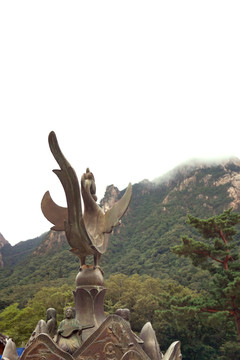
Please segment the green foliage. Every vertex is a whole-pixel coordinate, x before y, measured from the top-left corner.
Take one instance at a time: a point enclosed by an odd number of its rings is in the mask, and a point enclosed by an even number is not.
[[[4,259],[4,263],[6,267],[12,266],[16,266],[19,262],[25,260],[25,258],[35,250],[43,240],[45,237],[47,233],[45,233],[40,236],[36,238],[25,241],[22,241],[12,247],[10,244],[6,244],[1,250],[2,255]]]
[[[226,313],[218,313],[211,315],[199,312],[199,308],[203,295],[181,285],[174,281],[162,280],[148,276],[142,276],[135,274],[129,277],[124,274],[116,274],[109,277],[105,284],[107,291],[105,299],[105,308],[106,314],[114,313],[119,308],[129,308],[131,313],[131,327],[136,332],[140,332],[144,324],[149,321],[152,323],[162,350],[165,351],[173,341],[180,339],[182,351],[185,360],[217,358],[219,354],[224,357],[231,344],[231,352],[235,354],[237,342],[234,337],[234,328],[232,323],[226,320]],[[18,346],[27,342],[38,321],[45,318],[47,308],[54,307],[57,311],[58,324],[63,318],[64,309],[68,306],[73,306],[72,288],[66,285],[59,287],[41,288],[24,308],[20,309],[17,303],[12,304],[4,309],[0,315],[1,327],[1,332],[14,338]]]
[[[68,306],[73,306],[72,289],[66,285],[64,285],[59,288],[53,287],[47,288],[45,287],[38,291],[33,298],[28,301],[26,307],[20,309],[17,303],[12,304],[4,309],[0,314],[1,327],[1,331],[15,340],[17,346],[21,346],[22,344],[27,342],[40,319],[46,319],[46,311],[50,306],[56,309],[58,316],[58,320],[61,321],[63,317],[63,309]]]
[[[189,211],[194,215],[202,216],[211,215],[217,211],[222,211],[227,208],[231,200],[228,193],[229,184],[216,186],[215,183],[225,172],[222,167],[211,167],[198,171],[194,170],[188,174],[188,179],[193,179],[185,185],[182,185],[185,179],[184,175],[178,174],[166,183],[163,182],[156,187],[152,183],[144,184],[136,184],[133,188],[133,195],[129,210],[124,218],[122,226],[111,239],[108,253],[103,259],[102,264],[106,275],[118,272],[130,275],[137,273],[141,275],[148,274],[155,277],[168,278],[173,278],[179,281],[181,284],[200,289],[203,285],[204,281],[199,282],[199,278],[207,279],[206,272],[202,271],[200,278],[195,269],[187,258],[175,258],[173,254],[169,251],[170,247],[174,246],[178,237],[185,232],[187,236],[196,235],[196,231],[186,227],[186,215]],[[206,176],[209,179],[207,184],[205,180]],[[197,240],[201,236],[197,234]]]
[[[32,296],[44,286],[54,286],[57,284],[60,286],[66,283],[73,285],[79,263],[78,259],[67,250],[68,246],[67,243],[60,252],[28,256],[20,262],[13,268],[9,269],[8,267],[0,270],[0,309],[2,309],[14,302],[18,302],[20,308],[24,307]]]
[[[230,184],[220,184],[216,186],[215,182],[221,177],[231,172],[231,162],[228,167],[212,166],[196,169],[191,169],[186,172],[177,171],[171,178],[162,179],[160,183],[143,182],[133,186],[133,194],[130,207],[123,219],[122,225],[116,228],[115,233],[111,238],[108,250],[102,259],[101,264],[106,278],[117,272],[129,275],[137,273],[141,275],[146,274],[163,279],[173,278],[185,286],[195,289],[207,288],[207,273],[204,269],[199,272],[191,263],[189,258],[179,258],[169,251],[176,244],[176,240],[184,232],[188,238],[200,239],[200,235],[193,229],[186,226],[186,214],[190,212],[195,216],[210,216],[227,208],[232,200],[228,192]],[[68,251],[69,247],[67,241],[56,251],[55,246],[50,252],[46,250],[37,255],[32,253],[40,243],[43,251],[47,234],[45,238],[41,237],[17,244],[13,247],[5,245],[1,250],[5,267],[0,270],[0,310],[14,302],[18,302],[20,307],[26,306],[27,302],[42,286],[53,285],[56,280],[60,286],[65,283],[71,284],[75,276],[79,265],[78,258]],[[240,246],[240,234],[237,245]],[[237,170],[235,164],[233,170]]]
[[[219,360],[236,360],[240,358],[240,343],[236,341],[227,341],[229,342],[225,342],[220,348],[220,355]]]
[[[129,308],[131,315],[131,327],[136,332],[140,332],[144,324],[149,321],[151,322],[155,331],[162,351],[164,352],[172,342],[180,339],[182,352],[185,360],[207,360],[215,358],[221,353],[220,346],[223,348],[223,344],[228,343],[230,339],[234,339],[234,327],[232,323],[226,320],[226,314],[218,313],[213,316],[199,311],[199,306],[203,300],[204,294],[194,291],[179,284],[175,281],[160,280],[149,276],[140,276],[136,274],[129,277],[123,274],[116,274],[109,277],[105,284],[108,290],[106,294],[105,305],[105,309],[107,313],[114,313],[119,308]]]
[[[222,314],[228,319],[230,315],[235,322],[237,333],[240,339],[240,263],[238,260],[238,254],[234,251],[235,245],[233,236],[236,234],[235,226],[240,223],[240,215],[229,209],[220,214],[208,219],[200,219],[188,214],[188,223],[195,228],[203,236],[203,241],[196,241],[187,237],[182,237],[182,245],[176,246],[171,249],[174,253],[188,257],[192,260],[193,265],[209,271],[210,275],[210,285],[206,296],[201,306],[201,310],[214,314],[216,318]]]
[[[131,277],[121,274],[117,274],[110,277],[106,282],[107,292],[105,302],[105,310],[109,313],[113,313],[119,308],[124,308],[126,307],[130,309],[132,322],[135,331],[140,331],[144,321],[152,321],[155,311],[158,307],[158,302],[154,297],[161,291],[162,287],[160,280],[145,276],[142,277],[137,274],[132,275]]]
[[[133,329],[139,332],[146,321],[152,321],[163,351],[175,340],[181,339],[184,359],[211,359],[226,355],[228,351],[234,354],[236,338],[234,321],[229,321],[229,312],[201,313],[199,309],[207,306],[220,310],[224,309],[228,299],[236,295],[238,305],[240,288],[239,269],[237,257],[240,245],[240,231],[234,235],[237,225],[228,222],[225,233],[228,237],[228,247],[217,237],[200,239],[205,234],[209,236],[207,229],[199,233],[194,226],[187,226],[186,214],[191,212],[193,224],[196,217],[207,218],[220,213],[227,209],[232,200],[228,191],[231,184],[219,181],[225,174],[232,176],[232,171],[240,172],[239,166],[229,164],[225,166],[212,166],[176,172],[172,177],[161,180],[159,184],[145,182],[133,185],[133,195],[130,207],[123,219],[122,224],[111,238],[107,253],[102,258],[101,265],[104,271],[108,289],[105,304],[105,311],[113,314],[118,307],[129,307],[131,311]],[[58,251],[54,248],[48,253],[44,237],[28,242],[22,242],[13,247],[7,246],[1,249],[5,268],[0,270],[0,308],[5,327],[0,329],[6,333],[13,331],[18,343],[26,341],[40,318],[45,318],[46,308],[50,306],[57,307],[60,321],[62,308],[71,301],[70,294],[63,290],[68,300],[61,299],[59,289],[65,284],[72,287],[79,266],[78,259],[68,251],[69,247],[66,241]],[[170,250],[176,243],[181,234],[185,234],[185,251],[187,256],[176,257]],[[11,311],[11,321],[21,318],[27,324],[21,339],[18,330],[12,321],[8,327],[6,311]],[[54,288],[53,292],[58,293],[59,301],[49,295],[44,299],[44,287]],[[227,253],[232,257],[228,262],[228,273],[222,269],[222,263],[214,260],[214,257],[223,262]],[[34,255],[33,251],[41,243],[43,254]],[[194,248],[203,253],[193,253]],[[218,224],[227,219],[221,217]],[[204,252],[210,255],[206,260]],[[27,321],[28,316],[32,318],[32,322]],[[110,277],[114,272],[119,274]]]

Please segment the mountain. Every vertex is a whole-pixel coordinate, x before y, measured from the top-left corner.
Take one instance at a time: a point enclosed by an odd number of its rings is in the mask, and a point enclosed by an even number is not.
[[[2,256],[3,262],[3,268],[10,268],[14,267],[20,262],[24,262],[28,255],[31,255],[34,250],[35,249],[39,246],[42,240],[46,238],[46,233],[45,233],[40,236],[36,238],[25,241],[20,242],[14,246],[12,246],[7,240],[3,247],[1,249],[0,247],[0,252]]]
[[[186,215],[189,213],[195,216],[206,218],[217,214],[230,207],[237,211],[240,203],[240,161],[236,158],[216,164],[201,164],[194,162],[179,167],[152,182],[146,180],[133,186],[133,195],[130,207],[122,223],[121,232],[111,237],[111,247],[103,260],[104,270],[106,266],[113,272],[122,272],[129,275],[135,272],[142,274],[146,273],[158,277],[165,278],[169,276],[174,278],[184,285],[191,284],[194,288],[195,276],[199,276],[186,259],[178,258],[170,252],[170,248],[180,242],[181,235],[197,235],[186,223]]]
[[[239,213],[240,199],[240,159],[233,158],[221,162],[207,163],[196,161],[181,165],[165,175],[152,181],[145,180],[133,186],[133,195],[129,208],[123,218],[120,226],[116,228],[111,236],[108,251],[102,258],[101,265],[105,274],[105,278],[114,273],[123,273],[129,275],[135,273],[146,274],[163,279],[172,278],[176,280],[181,284],[196,289],[200,289],[207,285],[205,272],[197,270],[193,267],[188,259],[178,257],[170,251],[171,247],[180,243],[181,235],[198,236],[196,232],[186,224],[186,217],[188,213],[198,217],[207,218],[220,213],[231,206]],[[0,250],[4,266],[0,271],[0,309],[17,300],[23,307],[28,298],[43,286],[60,285],[66,283],[74,287],[74,279],[77,273],[79,264],[78,258],[68,251],[69,246],[63,233],[50,231],[37,238],[19,243],[13,247],[8,243],[4,244]],[[105,195],[100,204],[106,209],[122,196],[125,191],[119,191],[115,186],[111,185],[107,187]],[[240,230],[236,237],[240,247]]]
[[[0,250],[7,244],[8,244],[8,241],[4,238],[2,234],[0,232]],[[4,263],[2,257],[2,253],[0,252],[0,267],[2,268],[4,267]]]

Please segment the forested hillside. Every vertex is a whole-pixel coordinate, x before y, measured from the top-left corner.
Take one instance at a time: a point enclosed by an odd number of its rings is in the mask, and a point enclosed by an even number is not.
[[[193,288],[201,287],[200,277],[205,273],[198,274],[186,259],[178,258],[170,251],[171,247],[179,243],[182,235],[198,234],[190,227],[186,225],[186,217],[189,213],[195,216],[206,218],[220,213],[225,209],[232,207],[238,212],[240,189],[240,163],[229,162],[224,165],[204,166],[184,166],[176,169],[171,173],[153,183],[145,181],[133,186],[133,196],[129,210],[123,221],[120,232],[111,237],[111,246],[103,261],[104,270],[107,274],[119,272],[130,275],[136,272],[140,274],[148,274],[155,277],[166,278],[170,277],[178,281],[183,285],[187,285]]]
[[[200,289],[206,286],[204,271],[195,270],[188,259],[178,257],[170,251],[170,248],[180,243],[181,235],[198,234],[190,227],[186,225],[186,217],[189,213],[195,216],[206,218],[220,213],[225,209],[232,207],[237,211],[240,203],[240,162],[236,158],[223,163],[209,165],[199,163],[192,165],[186,164],[175,169],[171,172],[153,182],[146,180],[133,185],[133,194],[129,209],[122,220],[122,224],[115,229],[114,233],[110,238],[110,243],[107,253],[103,256],[101,264],[106,278],[115,273],[149,275],[163,279],[171,278],[177,281],[182,285],[195,289]],[[68,251],[69,246],[63,233],[54,232],[50,231],[35,239],[20,243],[13,247],[7,244],[0,250],[5,268],[0,269],[0,305],[1,309],[13,302],[18,301],[22,307],[32,295],[44,285],[59,284],[73,284],[78,268],[78,258]],[[109,186],[101,203],[111,203],[113,199],[120,198],[124,191],[120,192],[114,186]],[[236,236],[240,240],[240,233]]]
[[[108,291],[105,300],[105,311],[112,314],[119,307],[128,307],[132,312],[132,328],[138,332],[146,321],[152,321],[162,349],[166,349],[173,340],[180,339],[182,343],[184,358],[188,360],[216,358],[221,360],[238,359],[239,346],[233,320],[229,321],[227,314],[223,312],[216,315],[210,315],[199,312],[200,305],[212,285],[207,271],[193,266],[188,258],[178,256],[170,250],[181,243],[181,236],[192,237],[196,240],[201,238],[196,230],[187,224],[187,214],[205,219],[219,214],[232,207],[235,212],[239,212],[240,196],[240,161],[235,159],[216,164],[205,164],[199,163],[183,165],[153,182],[146,180],[133,185],[133,193],[130,206],[122,220],[122,224],[116,228],[110,238],[110,244],[107,252],[102,258],[101,264],[105,277],[105,281]],[[45,307],[54,306],[58,311],[58,321],[62,319],[62,308],[67,305],[73,305],[72,292],[79,265],[78,258],[71,253],[63,232],[48,231],[35,239],[21,242],[13,247],[7,242],[2,242],[1,255],[0,284],[0,316],[2,329],[9,335],[13,336],[19,344],[27,340],[37,320],[45,315]],[[111,184],[107,189],[100,205],[107,208],[124,194]],[[236,245],[240,247],[240,230],[237,225],[237,232],[234,238]],[[19,329],[19,318],[25,325],[24,331]]]

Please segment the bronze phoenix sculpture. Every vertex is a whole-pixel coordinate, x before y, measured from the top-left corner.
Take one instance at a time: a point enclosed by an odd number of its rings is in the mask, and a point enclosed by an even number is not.
[[[88,168],[81,178],[81,193],[77,176],[74,170],[61,151],[55,133],[52,131],[49,135],[49,143],[50,149],[55,159],[60,166],[60,170],[53,170],[61,182],[65,192],[67,203],[67,208],[59,206],[53,201],[48,190],[44,195],[41,204],[42,211],[45,217],[54,225],[51,229],[58,231],[64,231],[72,252],[80,258],[81,267],[85,265],[86,257],[90,255],[94,256],[94,267],[100,267],[100,260],[101,256],[107,249],[109,240],[109,236],[115,226],[120,225],[120,220],[128,208],[132,194],[132,186],[129,184],[122,198],[114,204],[112,208],[104,212],[102,208],[97,204],[96,187],[94,176]],[[84,205],[84,214],[82,211],[81,194]]]

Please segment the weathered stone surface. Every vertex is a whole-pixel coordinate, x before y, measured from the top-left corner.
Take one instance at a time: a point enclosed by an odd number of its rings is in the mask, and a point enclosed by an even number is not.
[[[149,360],[149,358],[137,342],[133,334],[129,325],[125,320],[120,317],[116,315],[110,315],[102,324],[86,341],[79,350],[76,351],[73,355],[74,358],[78,360],[131,360]]]
[[[155,331],[154,331],[150,322],[147,322],[143,327],[140,333],[140,338],[144,341],[143,348],[143,349],[151,359],[152,360],[161,360],[163,356],[163,355],[160,350],[160,349],[156,336]]]
[[[39,334],[25,350],[19,360],[99,360],[150,360],[150,359],[137,342],[128,323],[123,319],[116,315],[111,315],[101,325],[83,344],[80,348],[71,355],[64,351],[46,334]],[[17,359],[9,357],[9,360],[17,360]]]
[[[18,359],[18,355],[16,345],[12,339],[8,339],[6,343],[5,348],[2,355],[2,360],[16,360]]]
[[[102,274],[99,268],[94,268],[90,266],[85,265],[79,273],[76,278],[76,289],[77,290],[73,291],[75,304],[76,313],[76,317],[78,321],[80,321],[81,325],[92,325],[95,327],[87,329],[82,333],[82,338],[84,342],[89,336],[93,334],[106,318],[104,311],[104,299],[106,291],[106,288],[103,287],[104,283]]]
[[[172,343],[165,354],[164,355],[162,360],[181,360],[182,358],[181,350],[180,348],[181,344],[180,341],[176,341]]]
[[[30,346],[26,348],[22,355],[21,354],[20,360],[73,360],[73,357],[69,354],[59,348],[47,334],[40,334],[31,344]]]
[[[70,307],[68,307],[65,311],[65,319],[60,322],[57,332],[57,339],[56,341],[59,347],[63,350],[71,354],[73,354],[82,344],[82,331],[83,329],[80,322],[75,318],[75,309]]]

